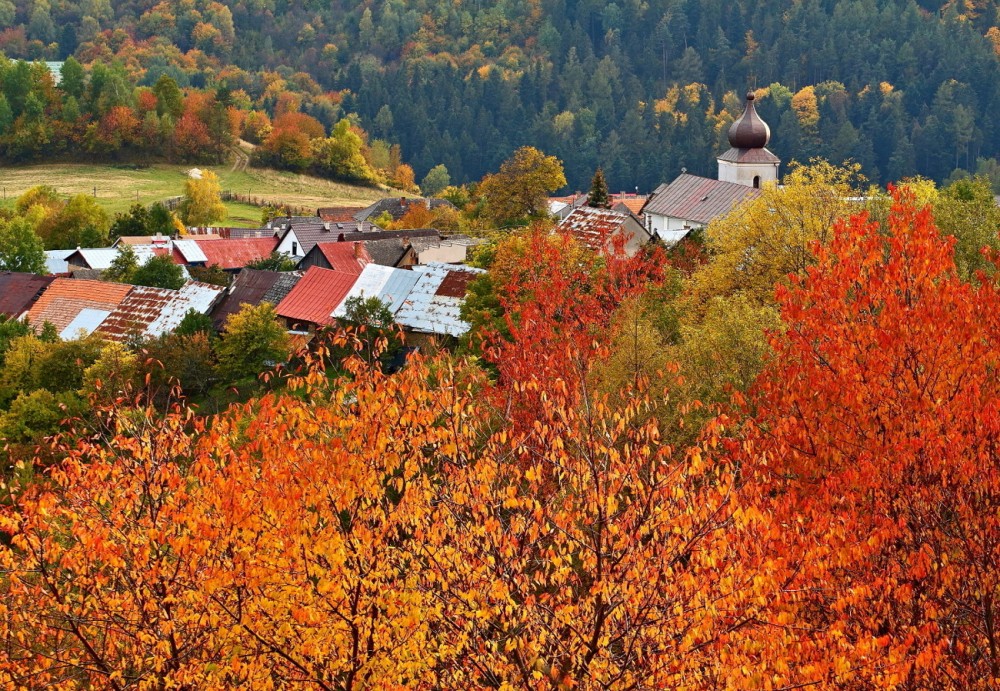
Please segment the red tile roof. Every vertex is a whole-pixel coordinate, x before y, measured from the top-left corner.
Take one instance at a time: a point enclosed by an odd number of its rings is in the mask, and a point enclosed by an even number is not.
[[[365,266],[372,261],[363,242],[330,242],[328,243],[317,243],[316,246],[329,263],[332,270],[359,275]]]
[[[26,273],[2,272],[0,276],[0,314],[8,317],[17,318],[32,306],[41,293],[54,279],[49,277]]]
[[[288,320],[291,326],[297,323],[304,324],[326,325],[333,322],[332,314],[334,310],[346,296],[357,280],[359,275],[315,267],[310,267],[303,277],[277,307],[276,311],[278,315]]]
[[[206,267],[216,265],[223,269],[234,269],[243,268],[253,261],[269,257],[277,247],[279,241],[274,237],[261,238],[219,239],[207,241],[196,238],[199,247],[207,258]]]
[[[62,278],[56,278],[28,312],[28,319],[35,329],[40,331],[45,321],[52,323],[60,334],[84,309],[112,311],[122,302],[133,288],[129,285],[90,280]]]

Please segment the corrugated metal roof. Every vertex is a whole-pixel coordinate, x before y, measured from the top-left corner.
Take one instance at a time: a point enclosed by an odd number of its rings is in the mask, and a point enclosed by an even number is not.
[[[208,258],[199,246],[197,241],[189,239],[179,239],[173,241],[173,246],[180,254],[186,263],[203,263],[208,261]]]
[[[90,308],[83,308],[76,316],[59,334],[60,338],[64,340],[74,340],[91,335],[112,312],[106,310]]]
[[[109,268],[114,260],[119,254],[119,249],[115,248],[78,248],[67,257],[67,263],[87,268],[99,270],[105,270]]]
[[[344,318],[346,314],[346,301],[351,298],[364,298],[377,297],[385,303],[391,312],[395,313],[401,306],[420,277],[420,274],[409,270],[393,268],[370,263],[362,272],[353,286],[333,312],[332,316],[336,318]]]
[[[484,270],[467,267],[458,269],[450,265],[433,263],[413,268],[413,273],[419,273],[420,277],[396,314],[396,322],[416,332],[443,335],[460,336],[468,330],[469,325],[460,319],[460,310],[465,298],[449,294],[456,292],[459,284],[464,282],[465,285]],[[467,273],[469,277],[452,277],[456,273]]]
[[[658,188],[645,207],[644,213],[681,219],[704,225],[716,218],[725,215],[742,202],[756,197],[762,192],[757,188],[686,174],[682,174],[664,189]]]
[[[35,329],[40,331],[45,321],[52,323],[58,332],[62,332],[84,309],[93,309],[111,312],[121,303],[132,289],[129,285],[89,280],[62,278],[57,278],[47,288],[28,312],[28,318]]]
[[[311,267],[302,278],[276,308],[278,315],[286,319],[293,325],[297,323],[323,325],[332,323],[332,313],[351,289],[358,278],[356,275],[315,267]]]
[[[233,269],[244,268],[251,262],[269,257],[278,245],[278,240],[272,236],[267,238],[252,238],[201,240],[194,240],[206,258],[205,262],[207,266],[217,266],[222,269]]]
[[[203,314],[208,314],[225,291],[223,287],[197,282],[189,282],[177,291],[172,301],[162,309],[158,317],[151,323],[146,332],[147,336],[153,337],[172,332],[178,327],[186,314],[191,310]]]
[[[68,250],[50,250],[46,251],[46,269],[49,274],[60,274],[67,273],[69,269],[66,260],[75,250],[70,249]]]
[[[27,273],[3,272],[0,276],[0,314],[12,318],[18,318],[30,308],[45,289],[54,279],[50,277]]]

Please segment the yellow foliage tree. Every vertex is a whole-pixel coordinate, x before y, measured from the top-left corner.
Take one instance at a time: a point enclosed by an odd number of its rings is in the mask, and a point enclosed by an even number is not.
[[[227,210],[221,199],[221,188],[217,175],[211,171],[203,171],[200,178],[189,177],[185,183],[184,195],[179,208],[179,215],[182,221],[189,226],[204,226],[224,220],[227,215]]]

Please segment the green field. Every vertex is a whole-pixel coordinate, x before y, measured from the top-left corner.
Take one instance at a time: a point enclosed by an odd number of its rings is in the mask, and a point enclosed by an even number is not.
[[[137,169],[107,165],[71,164],[47,164],[15,167],[0,167],[0,182],[4,204],[11,204],[18,195],[33,186],[43,184],[52,186],[61,194],[68,196],[82,193],[92,195],[112,214],[123,211],[136,202],[147,204],[182,195],[187,171],[195,166],[159,164]],[[223,190],[307,209],[312,213],[321,206],[365,206],[393,192],[343,184],[297,174],[264,169],[232,170],[232,165],[220,166],[196,166],[202,170],[213,170],[219,177]],[[229,217],[224,223],[233,226],[254,227],[260,225],[261,211],[259,207],[238,203],[227,203]]]

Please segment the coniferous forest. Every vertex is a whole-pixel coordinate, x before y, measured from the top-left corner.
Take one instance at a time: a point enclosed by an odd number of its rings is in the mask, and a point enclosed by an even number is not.
[[[717,0],[667,0],[604,2],[565,0],[514,0],[463,2],[380,0],[364,3],[266,0],[163,2],[0,0],[0,49],[10,58],[62,60],[72,55],[83,64],[115,64],[137,84],[151,87],[167,74],[183,88],[221,89],[275,117],[292,102],[330,129],[347,115],[357,114],[357,125],[377,139],[399,146],[419,181],[435,165],[443,164],[456,184],[479,179],[522,145],[534,145],[564,160],[569,188],[585,189],[594,168],[603,165],[611,190],[647,191],[681,170],[710,175],[728,123],[739,114],[743,90],[757,88],[759,112],[772,128],[772,150],[786,161],[822,156],[832,161],[856,160],[869,180],[885,182],[917,174],[943,182],[959,170],[998,176],[1000,93],[995,79],[1000,38],[1000,9],[995,1],[934,2],[906,0],[721,2]]]

